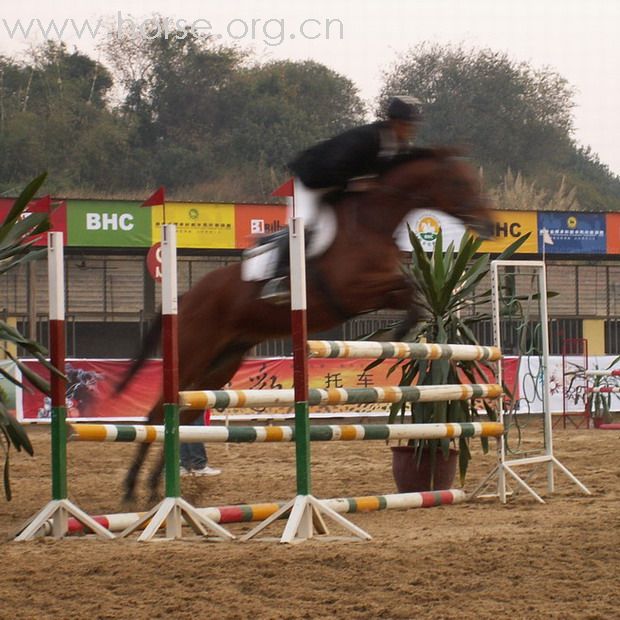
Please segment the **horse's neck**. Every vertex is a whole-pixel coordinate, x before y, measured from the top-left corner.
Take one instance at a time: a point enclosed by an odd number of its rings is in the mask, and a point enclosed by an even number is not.
[[[376,190],[346,198],[337,208],[339,228],[353,230],[366,229],[370,231],[384,235],[392,235],[412,207],[407,206],[407,201],[395,194],[388,193],[383,190]]]

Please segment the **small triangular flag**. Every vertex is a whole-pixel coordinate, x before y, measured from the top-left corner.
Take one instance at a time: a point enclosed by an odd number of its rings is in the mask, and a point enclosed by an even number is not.
[[[28,212],[33,213],[50,213],[52,204],[51,197],[50,195],[46,195],[30,203],[27,209]]]
[[[159,206],[165,204],[165,191],[164,187],[159,187],[153,194],[142,203],[141,207]]]
[[[543,241],[544,244],[549,245],[554,245],[553,239],[546,228],[541,229],[541,230]]]
[[[294,181],[292,177],[272,192],[271,196],[283,196],[290,197],[294,196]]]

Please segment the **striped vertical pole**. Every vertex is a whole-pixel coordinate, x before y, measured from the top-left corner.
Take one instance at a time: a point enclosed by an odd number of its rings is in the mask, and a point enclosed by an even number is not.
[[[164,437],[165,475],[165,498],[155,507],[142,515],[120,533],[118,537],[124,537],[146,526],[138,538],[139,542],[148,541],[155,537],[161,526],[165,524],[166,539],[178,539],[182,537],[183,515],[196,534],[207,536],[209,530],[214,531],[221,539],[232,540],[233,536],[210,518],[200,515],[195,508],[181,497],[179,451],[179,370],[177,317],[178,313],[176,230],[175,224],[163,224],[161,228],[162,274],[162,330]]]
[[[293,217],[290,221],[289,231],[290,241],[291,289],[291,322],[292,330],[295,413],[296,471],[297,495],[309,495],[311,491],[310,456],[309,418],[308,411],[308,366],[307,357],[306,282],[304,232],[303,218]]]
[[[70,515],[97,535],[104,539],[111,539],[115,536],[69,500],[67,493],[67,471],[66,378],[62,375],[52,371],[50,380],[51,392],[51,456],[52,478],[52,500],[22,526],[15,535],[15,541],[27,541],[37,537],[42,525],[51,521],[51,535],[56,538],[61,538],[67,534]],[[59,371],[64,373],[66,348],[65,339],[65,301],[63,232],[48,232],[49,333],[50,362]]]
[[[178,309],[177,286],[177,270],[176,229],[175,225],[163,224],[162,229],[162,342],[163,364],[163,400],[165,427],[164,447],[165,459],[165,487],[166,497],[180,497],[179,446],[179,417],[178,396],[179,388],[178,365],[178,336],[177,321]]]
[[[66,352],[65,331],[64,265],[63,260],[63,233],[51,231],[48,235],[48,279],[49,301],[49,334],[50,360],[53,366],[64,373]],[[66,422],[66,379],[56,373],[51,373],[51,454],[52,476],[52,496],[54,500],[67,499],[67,479],[66,456],[67,431]],[[55,516],[54,536],[62,536],[66,530],[66,512],[58,511]]]

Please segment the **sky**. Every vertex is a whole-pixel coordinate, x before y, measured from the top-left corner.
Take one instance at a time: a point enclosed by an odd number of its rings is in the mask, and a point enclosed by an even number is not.
[[[148,33],[148,19],[156,12],[192,27],[197,35],[214,35],[223,43],[234,43],[253,50],[258,59],[315,60],[350,78],[358,88],[362,97],[371,104],[379,93],[383,72],[391,67],[400,54],[424,41],[505,52],[512,60],[528,62],[533,68],[550,68],[564,77],[575,90],[574,111],[575,139],[584,146],[589,146],[612,171],[620,175],[620,70],[620,0],[313,0],[309,3],[289,0],[229,0],[212,4],[201,0],[112,0],[104,4],[99,0],[20,0],[0,7],[0,54],[25,53],[30,45],[43,41],[41,29],[48,29],[52,18],[58,28],[65,27],[61,38],[68,44],[97,57],[96,44],[106,28],[98,21],[105,19],[109,28],[117,28],[120,21],[139,35],[141,28]],[[28,39],[16,25],[18,19],[23,29],[31,27]],[[84,19],[97,34],[93,37],[85,25]],[[52,28],[52,38],[59,38]]]

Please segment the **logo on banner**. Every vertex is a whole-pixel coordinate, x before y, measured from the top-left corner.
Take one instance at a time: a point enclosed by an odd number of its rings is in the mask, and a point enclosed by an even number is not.
[[[413,229],[421,241],[423,248],[427,251],[431,251],[433,249],[441,228],[440,222],[434,217],[430,215],[425,215],[415,222]]]
[[[250,219],[250,234],[265,234],[265,221],[262,219]]]
[[[571,216],[567,218],[567,226],[571,229],[575,229],[577,226],[577,218],[573,216]]]
[[[162,277],[161,266],[161,243],[157,242],[148,250],[146,261],[148,271],[152,278],[157,282],[161,282]]]

